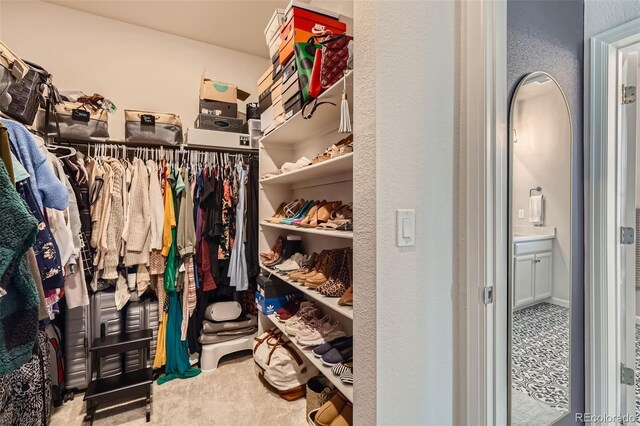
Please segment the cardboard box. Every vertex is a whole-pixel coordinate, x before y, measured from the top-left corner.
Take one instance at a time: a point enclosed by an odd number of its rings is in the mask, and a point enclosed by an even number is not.
[[[199,114],[205,114],[221,116],[236,118],[238,113],[238,107],[237,103],[221,102],[217,101],[205,100],[199,100]]]
[[[316,6],[307,3],[302,1],[296,0],[291,0],[285,9],[285,21],[288,21],[292,14],[293,8],[299,8],[303,9],[323,15],[333,19],[339,19],[340,15],[339,13]]]
[[[274,102],[279,98],[281,98],[282,94],[283,87],[282,83],[282,79],[278,79],[278,80],[274,82],[271,92],[271,96]]]
[[[261,131],[266,134],[273,127],[274,119],[273,108],[270,104],[270,106],[261,112]]]
[[[198,115],[195,121],[195,127],[198,129],[204,129],[227,132],[242,133],[244,123],[242,119],[206,114],[198,114]]]
[[[239,89],[235,84],[227,83],[205,78],[203,73],[200,90],[200,100],[207,100],[231,103],[237,103],[238,100],[245,101],[250,95],[249,93]]]
[[[298,7],[292,7],[287,23],[281,28],[280,61],[281,64],[286,64],[294,54],[294,43],[306,43],[312,36],[325,33],[330,33],[334,35],[342,34],[346,32],[346,24],[330,17]]]
[[[259,78],[257,82],[258,88],[259,99],[261,99],[268,90],[269,90],[273,83],[273,67],[270,65],[260,78]]]
[[[280,28],[284,20],[285,11],[282,9],[276,9],[265,29],[264,32],[266,43],[268,44],[273,40],[274,36],[279,37]]]
[[[187,128],[187,146],[192,147],[207,147],[242,150],[254,149],[258,148],[257,144],[253,147],[251,138],[249,134],[226,132],[194,128]]]
[[[268,299],[271,298],[284,297],[296,294],[300,294],[302,293],[290,285],[278,278],[278,276],[274,274],[267,276],[261,274],[256,277],[257,290],[262,296]]]
[[[272,95],[270,90],[266,95],[266,96],[261,99],[259,103],[259,105],[261,116],[261,120],[263,119],[262,115],[264,114],[264,111],[271,107],[273,103],[272,100]]]
[[[284,115],[285,121],[289,119],[294,115],[301,111],[303,103],[302,101],[303,97],[301,92],[298,92],[296,95],[289,99],[285,103],[285,117]]]
[[[256,300],[256,304],[259,311],[265,315],[271,315],[284,306],[288,301],[295,299],[302,299],[302,294],[291,294],[289,295],[270,298],[266,298],[260,294],[257,290],[255,294]]]
[[[287,86],[288,87],[287,83],[293,78],[297,79],[298,75],[297,69],[297,65],[294,57],[292,57],[289,62],[285,65],[283,67],[282,79],[285,86],[285,90]]]

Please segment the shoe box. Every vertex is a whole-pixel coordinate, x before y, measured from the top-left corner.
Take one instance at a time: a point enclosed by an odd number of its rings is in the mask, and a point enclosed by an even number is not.
[[[280,30],[284,20],[285,13],[285,9],[276,9],[264,31],[265,40],[269,48],[271,58],[275,55],[279,55],[280,35]]]
[[[219,101],[207,100],[200,99],[199,102],[199,114],[204,114],[234,118],[236,118],[238,114],[238,107],[237,103],[223,102]]]
[[[242,119],[238,118],[233,118],[225,116],[206,114],[198,114],[194,124],[195,124],[195,128],[200,129],[212,130],[225,132],[238,133],[243,133],[244,123]]]
[[[303,294],[299,291],[275,277],[273,279],[260,274],[257,278],[257,290],[255,296],[258,309],[265,315],[270,315],[285,305],[289,301],[295,299],[303,300]]]
[[[280,30],[279,62],[283,65],[287,63],[294,54],[294,47],[295,43],[307,43],[311,37],[318,34],[330,33],[337,35],[345,33],[346,29],[346,24],[338,20],[338,16],[329,11],[322,10],[318,9],[314,10],[308,10],[308,6],[297,3],[288,8],[285,16],[286,22]]]

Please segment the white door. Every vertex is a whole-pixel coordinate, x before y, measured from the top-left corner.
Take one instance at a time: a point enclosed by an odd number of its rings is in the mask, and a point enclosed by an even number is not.
[[[552,252],[546,252],[544,253],[539,253],[535,255],[534,279],[535,295],[535,300],[537,301],[549,298],[552,296]]]
[[[618,222],[622,239],[618,247],[617,296],[618,304],[618,350],[620,354],[620,363],[630,369],[635,369],[635,338],[636,284],[636,248],[637,232],[635,232],[636,222],[637,154],[637,102],[631,102],[630,87],[637,87],[638,77],[638,45],[634,47],[622,50],[619,59],[620,71],[619,78],[621,90],[619,92],[619,119],[617,136],[619,141],[618,174]],[[631,383],[624,383],[623,370],[620,368],[620,412],[624,415],[631,416],[635,415],[635,386]],[[628,233],[629,239],[625,243],[622,232]],[[636,235],[631,239],[631,232]],[[627,95],[625,99],[625,86]]]
[[[513,279],[514,285],[514,309],[534,302],[535,298],[534,279],[534,265],[535,257],[533,254],[514,257]]]

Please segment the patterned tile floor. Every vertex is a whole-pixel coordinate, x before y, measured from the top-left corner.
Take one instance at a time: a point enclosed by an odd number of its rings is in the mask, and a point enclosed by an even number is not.
[[[517,390],[560,411],[568,411],[569,345],[569,309],[560,306],[543,302],[513,312],[512,371],[512,387]]]

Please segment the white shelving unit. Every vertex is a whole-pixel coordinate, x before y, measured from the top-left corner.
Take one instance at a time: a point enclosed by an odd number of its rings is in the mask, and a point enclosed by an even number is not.
[[[326,376],[329,380],[349,401],[353,402],[353,385],[346,384],[341,381],[339,377],[334,375],[331,371],[331,367],[324,365],[321,359],[314,356],[311,349],[307,347],[303,347],[296,342],[295,338],[291,338],[289,339],[299,350],[322,374]],[[285,336],[286,334],[283,324],[278,321],[274,314],[267,317]]]
[[[324,308],[328,308],[331,310],[326,312],[331,314],[336,313],[350,320],[353,320],[353,308],[350,306],[342,306],[337,303],[339,299],[325,296],[299,283],[292,281],[285,276],[287,275],[279,275],[274,269],[263,266],[261,268],[272,277],[279,279],[305,294],[308,299],[315,301]]]
[[[305,253],[309,254],[327,249],[337,249],[353,246],[353,232],[304,228],[283,224],[267,222],[263,219],[272,217],[282,202],[288,202],[295,199],[339,201],[348,203],[353,201],[353,152],[287,173],[260,180],[259,208],[260,226],[259,240],[261,252],[268,252],[279,237],[289,234],[300,235]],[[304,119],[301,112],[295,115],[260,140],[260,175],[278,170],[285,162],[294,162],[303,156],[312,159],[349,135],[338,133],[340,120],[342,95],[345,81],[350,107],[353,105],[353,71],[349,73],[319,97],[318,102],[333,102],[335,106],[328,104],[320,105],[310,119]],[[337,305],[338,298],[330,298],[279,275],[272,269],[262,266],[263,274],[271,275],[304,294],[306,300],[313,300],[327,314],[339,321],[347,334],[351,335],[353,330],[353,307]],[[350,401],[353,397],[353,387],[343,383],[307,349],[299,348],[309,359]],[[260,315],[260,329],[265,330],[275,326],[283,330],[283,325],[274,318]]]
[[[305,119],[301,111],[294,115],[284,123],[260,139],[260,143],[264,146],[279,147],[291,147],[298,144],[302,141],[306,140],[318,135],[324,135],[332,131],[338,129],[342,96],[345,77],[347,85],[347,96],[350,101],[349,106],[352,114],[353,86],[353,70],[323,93],[318,98],[318,103],[323,102],[330,102],[336,105],[327,104],[319,105],[311,119]]]
[[[319,236],[346,239],[353,240],[353,232],[349,231],[321,230],[322,229],[310,228],[298,227],[293,225],[279,224],[266,222],[262,222],[260,226],[264,227],[284,230],[288,232],[298,233],[311,234]]]

